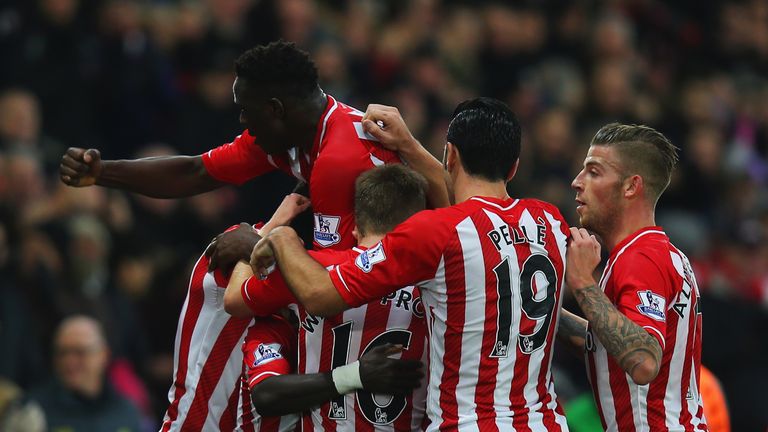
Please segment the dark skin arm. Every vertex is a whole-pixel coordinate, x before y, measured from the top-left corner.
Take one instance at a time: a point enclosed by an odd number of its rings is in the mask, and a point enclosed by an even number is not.
[[[327,270],[310,256],[304,248],[301,239],[291,227],[279,227],[274,230],[254,247],[250,259],[250,264],[255,274],[265,274],[266,269],[277,261],[281,272],[288,286],[299,301],[311,315],[326,317],[335,315],[349,308],[334,286]]]
[[[191,196],[217,189],[225,184],[215,179],[209,175],[203,164],[201,156],[170,156],[154,157],[132,160],[101,160],[100,152],[95,149],[69,148],[63,156],[60,165],[60,179],[69,186],[81,187],[95,185],[124,190],[156,198],[179,198]]]
[[[594,270],[600,260],[600,246],[596,239],[584,229],[571,228],[571,241],[568,247],[566,280],[593,331],[605,347],[609,355],[613,357],[637,385],[649,384],[658,374],[662,356],[662,350],[659,342],[646,331],[623,314],[616,308],[597,285],[592,276]]]
[[[264,416],[279,416],[308,410],[339,395],[333,382],[331,372],[301,375],[297,374],[270,377],[255,386],[252,390],[252,401],[257,411]],[[388,358],[402,350],[402,346],[387,344],[373,349],[360,358],[359,371],[364,390],[380,394],[401,395],[409,393],[419,386],[424,375],[422,362],[415,360],[405,360]]]

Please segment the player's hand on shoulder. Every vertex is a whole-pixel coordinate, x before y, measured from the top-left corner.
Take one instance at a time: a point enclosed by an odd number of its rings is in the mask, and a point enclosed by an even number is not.
[[[566,282],[571,289],[581,289],[595,284],[593,273],[600,261],[600,245],[595,236],[590,234],[585,228],[570,227],[571,236],[567,250],[566,259],[567,263],[566,268]]]
[[[62,182],[70,186],[81,187],[94,185],[101,174],[103,166],[99,150],[95,149],[87,149],[71,147],[65,153],[62,157],[60,165],[60,178]]]
[[[364,114],[362,123],[364,131],[376,138],[381,146],[387,149],[400,152],[407,149],[411,146],[420,145],[416,139],[412,135],[399,111],[396,107],[376,104],[370,104]]]
[[[400,395],[412,392],[415,388],[419,387],[424,376],[424,364],[418,360],[411,360],[395,359],[388,357],[403,351],[402,345],[385,344],[374,348],[360,358],[359,370],[361,381],[365,390],[376,393]]]
[[[255,244],[257,243],[260,237],[249,223],[240,223],[236,229],[225,232],[216,236],[205,251],[205,256],[209,258],[209,271],[221,269],[228,273],[239,260],[247,261]]]
[[[275,264],[275,257],[268,238],[264,237],[253,247],[250,257],[249,263],[254,274],[264,278],[268,273],[268,269]]]

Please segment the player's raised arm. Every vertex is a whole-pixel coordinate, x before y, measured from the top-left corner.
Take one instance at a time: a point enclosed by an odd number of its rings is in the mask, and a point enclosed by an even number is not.
[[[98,149],[69,148],[63,156],[60,165],[60,179],[69,186],[80,187],[95,185],[125,190],[156,198],[177,198],[195,195],[213,190],[226,184],[215,179],[209,175],[200,156],[167,156],[153,157],[131,160],[102,160]]]
[[[373,104],[369,105],[363,118],[363,127],[366,132],[377,138],[383,147],[398,152],[399,156],[413,169],[422,175],[427,179],[429,187],[427,195],[428,203],[431,208],[441,208],[451,205],[452,195],[449,186],[450,182],[446,178],[446,173],[441,162],[425,149],[421,144],[411,133],[397,108],[384,105]]]
[[[419,387],[424,375],[422,362],[415,360],[392,359],[388,357],[402,351],[402,346],[387,344],[373,349],[361,357],[359,361],[339,367],[328,373],[279,375],[267,378],[252,387],[252,402],[257,411],[264,416],[278,416],[305,411],[340,395],[362,390],[378,394],[401,395],[407,394]]]

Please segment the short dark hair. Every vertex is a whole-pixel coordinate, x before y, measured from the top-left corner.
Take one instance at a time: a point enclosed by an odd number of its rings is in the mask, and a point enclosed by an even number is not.
[[[318,71],[308,53],[298,48],[294,43],[280,40],[268,44],[257,46],[244,52],[235,62],[235,67],[237,76],[246,80],[249,84],[258,86],[258,88],[272,92],[277,96],[290,96],[298,98],[305,98],[311,96],[318,86]]]
[[[426,208],[426,199],[427,181],[422,175],[409,168],[399,164],[390,164],[371,169],[363,173],[356,179],[355,186],[354,208],[355,220],[358,231],[361,235],[372,234],[384,234],[390,231],[414,214]]]
[[[669,184],[672,172],[678,163],[678,149],[666,136],[652,128],[644,125],[611,123],[604,126],[596,133],[590,145],[603,145],[615,147],[625,171],[624,175],[632,175],[637,174],[642,177],[647,190],[647,196],[655,203]]]
[[[453,144],[457,149],[461,157],[463,167],[471,175],[482,177],[491,181],[506,180],[520,154],[521,144],[521,127],[517,118],[510,108],[504,103],[496,99],[485,97],[466,100],[457,106],[447,132],[447,141]]]

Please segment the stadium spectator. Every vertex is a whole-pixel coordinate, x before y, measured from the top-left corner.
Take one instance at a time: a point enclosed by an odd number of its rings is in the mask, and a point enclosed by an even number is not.
[[[658,199],[668,185],[678,159],[677,150],[665,136],[650,127],[612,123],[601,128],[592,140],[582,169],[573,181],[581,228],[571,228],[571,240],[568,248],[566,281],[586,319],[563,310],[560,323],[559,339],[586,354],[587,370],[605,431],[631,431],[671,429],[707,430],[699,387],[702,321],[699,290],[688,258],[672,244],[662,228],[655,225],[655,210]],[[600,241],[610,255],[599,284],[592,277],[600,259]]]
[[[47,426],[51,430],[65,429],[75,431],[102,431],[109,430],[140,431],[139,412],[128,400],[117,394],[105,376],[109,360],[109,350],[102,328],[94,319],[81,315],[67,317],[60,325],[55,336],[54,349],[54,358],[55,380],[45,386],[32,391],[29,396],[39,403],[45,414]]]
[[[312,315],[328,316],[382,297],[407,284],[419,285],[430,331],[430,376],[427,400],[428,430],[472,428],[479,430],[530,429],[569,430],[552,381],[550,366],[562,294],[567,225],[555,206],[538,200],[509,198],[505,186],[517,171],[521,142],[520,125],[507,105],[495,99],[479,98],[466,101],[457,106],[447,134],[444,162],[458,205],[416,214],[385,236],[378,244],[328,271],[309,256],[291,228],[276,229],[256,246],[250,263],[259,274],[275,261],[296,297]],[[395,108],[370,107],[366,124],[387,146],[419,146]],[[373,120],[383,122],[384,129],[377,129]]]

